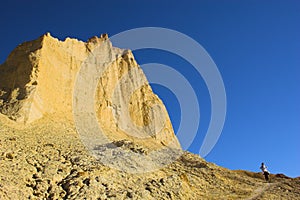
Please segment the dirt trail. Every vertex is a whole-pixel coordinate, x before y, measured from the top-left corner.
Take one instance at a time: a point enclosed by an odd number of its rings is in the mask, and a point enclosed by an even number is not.
[[[264,193],[265,192],[271,188],[279,184],[280,183],[267,183],[262,187],[260,187],[255,190],[252,196],[246,199],[247,200],[256,200],[260,198]]]

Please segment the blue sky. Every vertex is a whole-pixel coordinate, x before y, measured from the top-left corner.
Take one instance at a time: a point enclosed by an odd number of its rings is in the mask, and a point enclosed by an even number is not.
[[[227,114],[224,128],[218,143],[205,159],[227,168],[257,171],[261,162],[265,162],[272,173],[284,173],[292,177],[300,176],[300,122],[300,36],[300,4],[297,0],[279,1],[242,1],[224,0],[216,1],[211,0],[203,1],[139,1],[135,0],[115,1],[52,1],[48,3],[44,1],[17,1],[1,2],[0,23],[0,42],[1,46],[0,59],[1,64],[13,49],[22,42],[34,39],[49,31],[52,35],[61,39],[68,37],[74,37],[85,41],[92,36],[107,32],[110,36],[132,28],[153,26],[173,29],[183,33],[194,39],[202,45],[210,55],[218,67],[224,82],[227,98]],[[188,62],[169,52],[148,49],[134,52],[137,61],[141,64],[152,62],[162,63],[173,67],[185,76],[190,82],[197,94],[201,109],[201,119],[198,134],[189,150],[198,154],[204,136],[207,130],[210,118],[210,100],[207,88],[201,77],[196,75]],[[180,114],[179,104],[174,95],[166,88],[153,84],[153,89],[162,98],[168,109],[174,128],[178,129]]]

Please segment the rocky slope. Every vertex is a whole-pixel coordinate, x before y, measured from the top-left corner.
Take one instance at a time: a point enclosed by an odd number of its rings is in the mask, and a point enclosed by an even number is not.
[[[232,171],[207,162],[199,156],[186,152],[178,159],[171,164],[154,172],[134,174],[119,171],[103,165],[90,155],[82,143],[71,120],[61,120],[59,116],[52,115],[31,123],[25,128],[6,119],[1,115],[0,120],[0,199],[118,199],[235,199],[300,199],[300,179],[293,179],[280,175],[272,175],[270,184],[265,182],[261,173],[256,173],[244,171]],[[136,150],[135,146],[131,148],[132,152]]]
[[[300,178],[293,179],[280,175],[272,175],[270,184],[265,182],[261,174],[243,171],[232,171],[207,162],[198,156],[190,153],[181,151],[165,108],[160,100],[152,91],[145,77],[130,51],[113,47],[106,36],[91,38],[87,43],[68,38],[64,41],[60,41],[47,34],[36,40],[21,44],[12,52],[5,63],[0,66],[0,127],[0,199],[300,199]],[[96,146],[98,137],[93,134],[93,127],[87,119],[91,119],[89,109],[95,110],[96,122],[111,142]],[[95,84],[95,89],[90,91],[90,85],[76,88],[78,77],[91,84]],[[80,71],[83,67],[92,66],[92,71]],[[166,155],[158,153],[151,154],[165,148]],[[76,103],[85,101],[89,103],[83,106]],[[82,135],[78,126],[87,131]],[[83,137],[97,138],[93,142]],[[93,95],[92,102],[85,95]],[[88,117],[80,119],[82,113]],[[90,57],[91,52],[98,57]],[[101,71],[101,76],[93,77]],[[109,159],[100,160],[101,156]],[[158,162],[165,164],[159,167]],[[100,153],[100,158],[94,155]],[[148,169],[143,172],[138,169]],[[136,155],[132,157],[126,155]]]

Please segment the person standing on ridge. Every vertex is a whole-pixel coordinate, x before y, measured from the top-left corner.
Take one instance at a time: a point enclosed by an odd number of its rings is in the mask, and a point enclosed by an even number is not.
[[[261,165],[260,169],[261,169],[266,181],[269,181],[269,175],[270,173],[267,169],[267,168],[264,163],[261,163]]]

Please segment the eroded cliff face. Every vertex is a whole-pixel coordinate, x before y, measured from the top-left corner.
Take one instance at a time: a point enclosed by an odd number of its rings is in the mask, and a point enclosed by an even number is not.
[[[0,66],[0,112],[16,122],[27,124],[53,113],[62,117],[72,118],[74,102],[81,98],[85,98],[85,96],[74,97],[74,88],[77,76],[81,68],[85,62],[89,62],[90,67],[103,71],[100,77],[95,77],[93,73],[85,74],[86,80],[95,79],[97,83],[96,91],[91,98],[95,97],[92,102],[85,101],[94,106],[98,121],[102,129],[111,140],[129,139],[148,147],[154,148],[163,145],[167,145],[171,140],[174,147],[180,147],[175,135],[165,107],[162,102],[152,91],[143,72],[136,62],[133,55],[130,50],[125,50],[113,47],[106,34],[96,37],[91,38],[86,42],[68,38],[64,42],[54,38],[48,33],[33,41],[24,43],[18,46],[9,56],[5,63]],[[97,54],[102,55],[106,59],[103,65],[99,65],[100,60],[96,61],[99,57],[92,58],[90,57]],[[90,85],[82,85],[80,89],[88,91],[91,90]],[[158,108],[159,112],[153,112],[153,107]],[[82,106],[82,111],[85,111],[86,107]],[[141,83],[141,85],[137,87],[137,83]],[[92,105],[84,105],[88,107]]]
[[[0,66],[1,74],[0,80],[1,100],[1,104],[0,112],[17,122],[24,123],[29,123],[42,117],[48,113],[60,112],[66,114],[70,113],[72,106],[72,86],[74,82],[76,74],[81,63],[87,57],[87,48],[85,43],[72,39],[67,38],[64,43],[50,36],[50,34],[47,34],[34,41],[26,42],[18,46],[9,56],[5,63]]]

